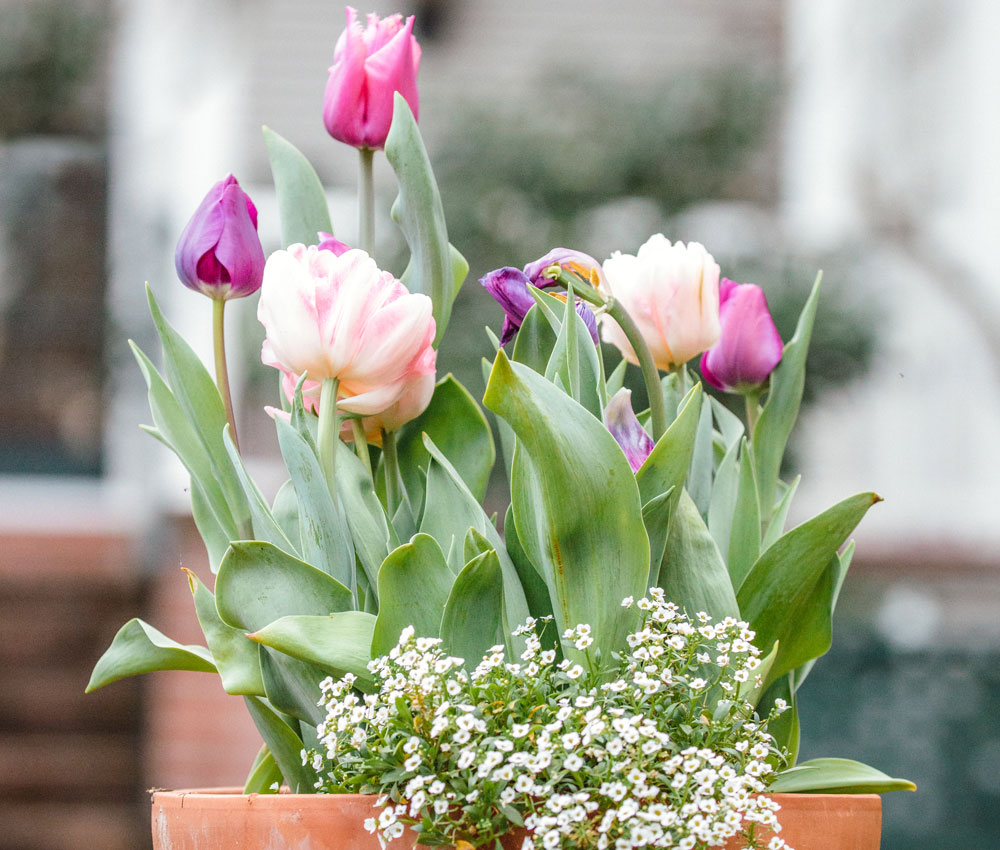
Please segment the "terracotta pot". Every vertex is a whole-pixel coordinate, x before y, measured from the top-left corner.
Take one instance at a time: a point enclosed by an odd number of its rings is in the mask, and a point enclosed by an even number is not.
[[[372,815],[375,797],[364,795],[303,795],[299,794],[243,795],[235,788],[183,791],[158,791],[153,794],[152,819],[154,850],[379,850],[378,839],[363,829],[363,820]],[[794,850],[880,850],[881,800],[877,795],[833,795],[777,794],[776,798],[781,805],[782,836]],[[519,850],[524,833],[520,830],[503,839],[505,850]],[[410,832],[405,838],[392,842],[390,850],[410,850],[415,836]],[[725,850],[736,850],[742,846],[738,841],[730,841]]]

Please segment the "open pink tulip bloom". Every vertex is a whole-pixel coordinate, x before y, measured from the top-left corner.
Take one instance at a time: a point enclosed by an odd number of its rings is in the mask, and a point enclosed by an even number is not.
[[[783,344],[769,311],[764,293],[759,286],[752,284],[738,284],[723,278],[720,288],[720,312],[721,334],[719,342],[702,356],[701,373],[709,384],[723,391],[744,393],[756,391],[767,379],[782,358]]]
[[[260,288],[265,260],[263,251],[257,232],[257,209],[240,187],[236,179],[230,174],[211,188],[183,230],[175,250],[175,267],[180,280],[189,288],[215,298],[226,299],[251,295]]]
[[[714,345],[719,338],[719,266],[700,243],[672,243],[661,234],[656,234],[640,247],[636,255],[616,253],[603,264],[609,294],[619,300],[636,324],[651,353],[656,366],[665,370],[681,365]],[[637,363],[635,352],[621,329],[613,319],[605,316],[602,325],[604,341],[614,344],[630,362]]]
[[[416,79],[422,51],[412,33],[414,18],[410,17],[405,21],[397,14],[381,20],[374,14],[368,15],[366,28],[362,29],[355,9],[346,7],[347,27],[338,39],[324,97],[323,119],[327,130],[333,138],[358,148],[383,149],[392,120],[394,93],[398,91],[405,98],[416,119],[419,103]]]
[[[339,380],[338,409],[373,419],[365,422],[366,432],[381,427],[391,431],[420,414],[431,400],[435,381],[436,353],[432,346],[435,330],[430,297],[410,293],[390,272],[380,271],[366,252],[352,248],[339,256],[330,251],[298,244],[272,254],[266,263],[257,316],[267,331],[262,353],[263,362],[282,371],[285,391],[290,394],[300,376],[307,375],[304,390],[307,405],[315,409],[321,382],[331,377]]]

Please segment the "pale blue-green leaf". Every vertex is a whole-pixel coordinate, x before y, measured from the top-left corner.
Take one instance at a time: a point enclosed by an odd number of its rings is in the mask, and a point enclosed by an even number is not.
[[[727,562],[729,574],[734,588],[740,587],[745,577],[759,557],[761,545],[760,522],[760,513],[752,451],[745,438],[743,438],[739,468],[738,489],[733,515]]]
[[[727,451],[739,443],[745,432],[745,428],[741,419],[715,397],[709,395],[715,421]]]
[[[283,654],[263,645],[258,645],[259,663],[266,696],[270,704],[277,710],[314,726],[322,722],[324,715],[318,704],[321,697],[319,683],[324,677],[324,672],[318,668],[292,657]]]
[[[412,113],[404,98],[397,92],[394,99],[393,119],[385,146],[386,157],[395,173],[400,192],[392,207],[392,217],[403,233],[411,252],[410,262],[401,279],[410,291],[431,296],[436,327],[435,347],[439,344],[450,317],[452,304],[461,282],[456,283],[456,274],[460,269],[448,240],[447,229],[441,199],[428,156]]]
[[[257,630],[283,616],[295,614],[323,615],[353,609],[352,593],[343,585],[323,571],[291,556],[270,544],[258,541],[233,542],[221,566],[216,583],[216,605],[222,620],[233,627],[249,630]]]
[[[514,522],[512,506],[508,506],[504,526],[504,540],[507,552],[515,568],[525,596],[530,615],[536,619],[553,615],[553,609],[549,591],[544,579],[525,552],[519,540]]]
[[[296,493],[300,523],[301,551],[304,560],[328,573],[352,592],[356,594],[356,565],[354,548],[342,506],[338,505],[331,493],[317,456],[305,439],[287,422],[278,416],[275,421],[280,449]]]
[[[827,651],[831,642],[830,605],[834,579],[829,568],[839,548],[879,497],[869,492],[850,497],[785,534],[760,556],[738,589],[737,596],[743,616],[757,633],[758,646],[769,646],[780,640],[779,655],[770,673],[771,681]]]
[[[541,301],[529,309],[516,336],[512,350],[511,359],[524,364],[540,374],[544,374],[556,342],[557,336],[539,303],[545,303]]]
[[[830,598],[831,642],[832,640],[832,621],[839,595],[848,569],[852,560],[855,548],[853,539],[845,546],[844,551],[832,559],[820,584],[820,588],[828,593]],[[806,662],[796,670],[794,680],[798,689],[812,670],[817,659],[813,658]]]
[[[643,521],[650,543],[650,571],[647,581],[648,587],[659,586],[660,566],[662,562],[670,526],[670,520],[676,500],[672,498],[674,487],[666,492],[659,495],[645,504],[642,511]]]
[[[711,404],[702,404],[698,426],[695,436],[690,466],[686,483],[686,488],[701,515],[706,518],[710,504],[712,489],[712,479],[714,468],[712,409]]]
[[[600,390],[602,384],[600,362],[589,331],[573,306],[573,297],[566,300],[561,327],[554,347],[546,367],[545,376],[552,381],[557,374],[569,390],[568,394],[594,415],[598,419],[603,421],[603,408]]]
[[[257,647],[246,636],[244,630],[233,627],[223,622],[218,613],[214,595],[193,572],[187,571],[197,617],[226,692],[232,694],[264,695],[264,687],[259,666]]]
[[[548,586],[559,632],[583,622],[591,625],[597,649],[606,654],[621,647],[633,621],[619,603],[627,596],[640,596],[645,591],[649,568],[649,543],[642,521],[639,489],[624,454],[602,422],[569,397],[552,391],[552,384],[526,366],[511,362],[501,350],[497,355],[484,398],[485,405],[508,422],[519,438],[513,465],[512,505],[518,537],[531,562],[538,568]],[[578,657],[576,649],[563,648]]]
[[[213,573],[217,573],[222,559],[228,549],[229,543],[233,538],[225,532],[211,508],[202,486],[197,479],[191,477],[190,488],[192,515],[197,529],[204,543],[209,559],[210,568]]]
[[[565,312],[564,303],[553,294],[529,285],[528,290],[553,333],[558,337],[562,327],[563,316]]]
[[[473,669],[493,645],[505,644],[505,630],[503,626],[503,579],[499,560],[495,550],[490,549],[472,558],[455,579],[444,608],[440,629],[440,634],[447,652],[465,660],[467,669]]]
[[[293,482],[287,479],[277,491],[271,507],[271,514],[278,526],[297,551],[301,551],[301,539],[298,503]]]
[[[266,745],[262,745],[244,784],[243,793],[247,795],[252,794],[268,794],[277,793],[284,780],[280,770]]]
[[[96,664],[86,689],[87,693],[126,677],[161,670],[185,670],[203,672],[216,672],[211,653],[201,646],[179,644],[140,619],[133,619],[125,623],[115,636],[111,644]]]
[[[272,755],[292,793],[313,793],[316,775],[309,764],[303,765],[301,755],[303,743],[299,734],[262,699],[245,695],[244,700],[255,725],[258,731]]]
[[[333,229],[323,187],[315,171],[304,155],[294,145],[266,126],[262,129],[277,196],[283,248],[295,243],[312,245],[317,243],[319,231],[332,233]]]
[[[628,365],[628,363],[623,356],[616,367],[608,377],[606,384],[608,398],[613,397],[624,384],[625,377]]]
[[[739,442],[726,452],[718,466],[712,488],[712,493],[707,518],[707,525],[721,553],[728,555],[732,524],[736,503],[740,472],[739,463]]]
[[[337,441],[337,454],[335,473],[338,500],[342,505],[355,550],[370,587],[375,587],[379,568],[386,555],[399,544],[399,538],[386,516],[384,507],[373,489],[371,476],[363,463],[345,443]]]
[[[495,551],[494,547],[490,544],[486,537],[474,528],[470,527],[465,538],[463,548],[464,563],[467,565],[469,561],[486,552]]]
[[[784,347],[781,361],[770,376],[770,386],[767,398],[754,429],[753,442],[762,517],[768,521],[774,511],[777,482],[787,441],[797,418],[804,387],[806,360],[819,296],[822,273],[819,272],[809,297],[800,315],[794,335]]]
[[[387,654],[398,643],[401,632],[408,626],[413,626],[418,637],[440,637],[442,615],[455,578],[437,541],[428,535],[421,533],[389,554],[379,570],[378,581],[379,612],[375,623],[371,649],[373,657]]]
[[[667,599],[680,605],[692,616],[703,611],[711,615],[715,621],[730,616],[740,619],[740,611],[725,565],[715,543],[693,501],[686,491],[682,492],[670,524],[670,530],[660,567],[659,584],[663,589]]]
[[[766,527],[761,546],[762,551],[766,550],[785,533],[785,527],[790,506],[801,480],[801,475],[797,475],[790,484],[786,485],[779,481],[779,488],[784,486],[784,491],[781,495],[778,505]]]
[[[870,766],[852,760],[837,758],[821,758],[810,760],[778,773],[769,787],[769,792],[778,793],[870,794],[904,790],[916,791],[916,785],[909,780],[893,778]]]

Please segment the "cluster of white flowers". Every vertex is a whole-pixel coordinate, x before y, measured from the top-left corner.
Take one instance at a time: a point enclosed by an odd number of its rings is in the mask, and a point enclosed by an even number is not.
[[[562,647],[575,658],[559,658],[560,650],[544,647],[533,619],[515,632],[521,650],[515,662],[502,645],[493,648],[470,674],[460,659],[447,656],[437,639],[416,638],[408,628],[392,652],[369,665],[379,692],[359,696],[354,677],[322,682],[327,718],[318,730],[324,752],[312,754],[318,766],[326,760],[317,789],[379,792],[381,813],[365,825],[385,841],[400,836],[408,823],[436,843],[486,845],[514,827],[526,827],[523,850],[594,847],[598,850],[671,846],[686,849],[722,846],[732,837],[765,828],[777,833],[776,803],[764,794],[775,763],[782,761],[766,728],[769,718],[755,719],[752,705],[740,696],[759,684],[759,654],[747,624],[729,618],[713,625],[705,614],[691,621],[656,588],[645,599],[622,603],[640,609],[641,623],[615,669],[602,671],[589,649],[592,643],[590,626],[581,625],[562,634]],[[773,850],[786,845],[775,837],[768,846]]]

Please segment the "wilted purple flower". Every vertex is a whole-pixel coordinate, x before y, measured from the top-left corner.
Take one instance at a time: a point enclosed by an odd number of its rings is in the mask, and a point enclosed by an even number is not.
[[[528,311],[535,303],[528,289],[530,281],[522,271],[513,267],[504,267],[490,272],[479,281],[504,310],[505,316],[501,334],[501,344],[505,345],[515,335]]]
[[[265,259],[257,231],[257,209],[240,187],[236,179],[230,174],[211,188],[182,232],[175,250],[175,267],[181,282],[190,288],[214,298],[226,299],[251,295],[261,287]]]
[[[596,289],[606,289],[604,274],[601,264],[592,257],[584,253],[570,249],[560,247],[550,251],[541,258],[525,266],[524,273],[533,284],[541,288],[556,285],[554,281],[543,277],[543,272],[551,266],[557,265],[575,275]]]
[[[723,391],[744,393],[756,391],[767,379],[782,357],[782,341],[769,312],[765,296],[760,287],[753,284],[738,284],[724,278],[720,284],[720,307],[719,312],[721,331],[719,342],[704,354],[701,361],[701,373],[709,384]]]
[[[623,387],[613,396],[604,412],[604,423],[623,450],[633,472],[637,472],[654,447],[654,442],[643,428],[634,413],[631,402],[631,390]]]

